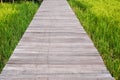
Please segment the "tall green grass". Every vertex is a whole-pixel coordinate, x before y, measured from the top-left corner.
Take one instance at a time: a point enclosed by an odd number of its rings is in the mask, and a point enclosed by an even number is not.
[[[112,76],[114,76],[116,80],[120,80],[120,0],[68,0],[68,1],[82,24],[89,35],[92,39],[95,45],[98,49],[106,65],[110,72],[111,72]]]
[[[18,3],[12,4],[4,3],[0,4],[0,72],[8,60],[15,47],[22,36],[22,35],[26,29],[32,19],[32,18],[37,10],[39,6],[38,4],[35,4],[31,2],[25,2],[27,3],[22,3],[16,4]]]

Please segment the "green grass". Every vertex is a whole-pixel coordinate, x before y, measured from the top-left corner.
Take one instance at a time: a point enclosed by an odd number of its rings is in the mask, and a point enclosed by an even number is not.
[[[76,14],[84,28],[87,32],[93,41],[95,45],[98,49],[109,71],[111,72],[112,76],[114,76],[116,80],[120,80],[120,0],[68,0],[68,1]]]
[[[12,4],[6,3],[0,4],[0,73],[2,69],[8,60],[14,49],[18,42],[22,36],[24,32],[28,26],[33,17],[39,6],[38,4],[35,4],[31,2],[29,2],[23,3],[25,2],[21,3],[17,4],[18,3]]]

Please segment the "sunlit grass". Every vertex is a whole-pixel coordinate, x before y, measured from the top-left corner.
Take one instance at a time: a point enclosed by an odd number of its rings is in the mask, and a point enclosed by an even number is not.
[[[75,12],[77,16],[87,32],[94,42],[95,45],[98,49],[107,67],[111,73],[116,79],[116,80],[120,80],[120,1],[118,0],[68,0],[71,6]]]
[[[39,6],[38,4],[35,4],[31,2],[26,2],[24,3],[25,2],[21,3],[17,4],[18,3],[12,4],[4,3],[0,4],[0,72],[8,60],[15,47],[22,36],[22,35],[28,26]]]

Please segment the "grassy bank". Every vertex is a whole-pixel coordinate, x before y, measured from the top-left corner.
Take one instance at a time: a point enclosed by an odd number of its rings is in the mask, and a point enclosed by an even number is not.
[[[118,0],[68,0],[68,1],[82,24],[89,35],[92,39],[95,45],[98,49],[107,67],[111,73],[116,79],[116,80],[120,80],[120,1]]]
[[[12,4],[6,3],[0,4],[0,72],[8,60],[15,47],[20,39],[22,35],[28,26],[33,17],[39,6],[38,4],[35,4],[31,2],[25,2],[27,3],[22,3],[16,4],[18,3]]]

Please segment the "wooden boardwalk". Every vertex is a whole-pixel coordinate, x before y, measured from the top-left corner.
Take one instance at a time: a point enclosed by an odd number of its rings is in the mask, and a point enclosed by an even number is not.
[[[0,80],[114,80],[106,68],[101,57],[100,56],[97,50],[94,46],[91,40],[86,33],[83,28],[80,24],[74,13],[70,7],[66,0],[44,0],[42,4],[25,33],[15,49],[13,54],[7,64],[4,68],[0,76]]]

